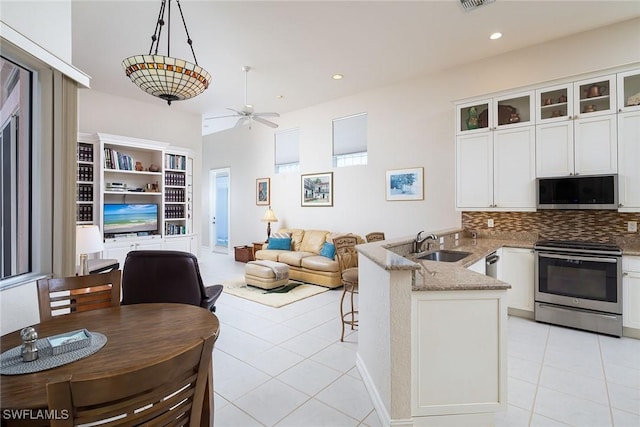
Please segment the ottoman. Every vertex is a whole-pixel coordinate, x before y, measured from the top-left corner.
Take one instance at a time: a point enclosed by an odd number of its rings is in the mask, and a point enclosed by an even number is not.
[[[289,279],[289,268],[287,264],[271,261],[262,260],[264,261],[251,261],[246,264],[245,271],[245,280],[248,285],[259,287],[267,290],[279,287],[287,284]]]

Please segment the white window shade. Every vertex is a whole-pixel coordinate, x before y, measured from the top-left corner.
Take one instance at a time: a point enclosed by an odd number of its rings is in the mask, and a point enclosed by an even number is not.
[[[367,113],[362,113],[355,115],[333,120],[333,152],[334,156],[356,153],[367,152]]]
[[[299,129],[292,129],[275,133],[275,164],[278,165],[295,163],[299,163]]]

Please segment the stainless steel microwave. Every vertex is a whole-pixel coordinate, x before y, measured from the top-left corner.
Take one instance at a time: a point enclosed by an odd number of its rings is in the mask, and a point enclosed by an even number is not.
[[[540,178],[536,179],[537,209],[618,209],[618,174],[609,174],[607,175],[593,175],[562,177]]]

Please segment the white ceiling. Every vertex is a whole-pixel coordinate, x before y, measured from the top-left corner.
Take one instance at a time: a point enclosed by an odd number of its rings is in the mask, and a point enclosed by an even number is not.
[[[471,11],[465,11],[456,0],[428,1],[209,1],[182,0],[181,5],[199,64],[212,74],[211,86],[203,94],[191,100],[176,102],[166,107],[188,111],[208,117],[229,114],[225,107],[240,108],[244,103],[244,64],[253,67],[249,74],[248,101],[259,111],[287,112],[506,52],[640,16],[640,1],[542,1],[499,0]],[[91,86],[95,90],[160,105],[165,102],[140,91],[124,74],[120,61],[133,54],[148,54],[161,0],[123,1],[101,0],[72,0],[73,24],[73,64],[92,77]],[[171,56],[192,60],[180,18],[176,13],[171,24]],[[203,135],[235,125],[235,119],[203,120]],[[501,31],[505,36],[497,41],[488,40],[489,33]],[[159,54],[166,54],[166,34],[163,35]],[[344,74],[345,78],[337,82],[330,78],[335,73]],[[177,12],[176,2],[172,0],[172,12]]]

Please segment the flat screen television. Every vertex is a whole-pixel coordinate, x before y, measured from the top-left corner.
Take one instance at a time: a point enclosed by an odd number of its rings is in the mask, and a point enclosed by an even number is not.
[[[158,204],[104,204],[104,234],[134,233],[139,232],[156,232],[158,229]]]

